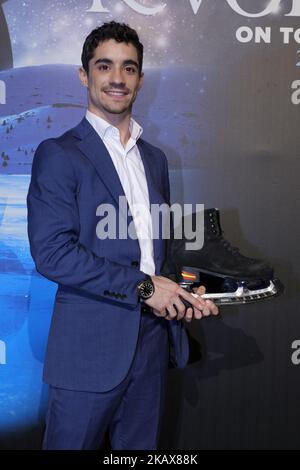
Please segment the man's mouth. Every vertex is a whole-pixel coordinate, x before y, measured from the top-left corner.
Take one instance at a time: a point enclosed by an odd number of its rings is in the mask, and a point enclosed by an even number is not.
[[[123,97],[128,95],[128,91],[122,90],[104,90],[106,94],[110,95],[108,96],[117,97]]]

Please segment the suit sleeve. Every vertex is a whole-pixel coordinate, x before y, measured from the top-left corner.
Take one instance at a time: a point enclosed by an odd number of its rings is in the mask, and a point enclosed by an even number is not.
[[[31,180],[27,197],[28,219],[28,233],[31,254],[38,272],[47,278],[57,283],[78,289],[88,294],[107,298],[107,293],[114,291],[117,295],[117,302],[134,307],[139,303],[136,286],[141,280],[145,278],[145,274],[137,269],[119,264],[98,256],[79,241],[80,223],[76,199],[77,183],[70,159],[54,140],[43,141],[38,148],[34,157]]]
[[[166,156],[163,152],[163,160],[164,164],[163,173],[163,186],[165,189],[165,197],[168,205],[170,206],[170,183],[169,178],[168,161]]]

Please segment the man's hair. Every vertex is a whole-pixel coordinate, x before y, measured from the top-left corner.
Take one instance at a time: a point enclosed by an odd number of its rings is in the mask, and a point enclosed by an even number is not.
[[[140,41],[137,32],[128,25],[124,23],[118,23],[112,20],[111,22],[105,23],[101,26],[93,30],[86,38],[84,43],[81,57],[82,65],[87,74],[89,70],[89,61],[93,58],[95,49],[97,48],[100,43],[108,40],[113,39],[117,42],[131,43],[137,50],[139,69],[139,74],[141,75],[143,63],[143,45]]]

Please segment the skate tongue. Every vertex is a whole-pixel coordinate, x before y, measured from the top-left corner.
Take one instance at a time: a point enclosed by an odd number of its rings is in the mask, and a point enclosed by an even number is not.
[[[204,215],[205,237],[209,239],[210,238],[216,238],[222,236],[222,231],[220,223],[220,219],[219,210],[214,208],[210,209],[205,209],[204,211]]]

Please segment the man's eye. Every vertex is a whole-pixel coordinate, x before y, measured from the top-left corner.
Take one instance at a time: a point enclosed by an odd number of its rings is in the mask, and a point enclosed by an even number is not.
[[[131,73],[136,73],[136,69],[133,67],[129,66],[125,68],[126,72]]]
[[[99,70],[101,70],[105,71],[109,69],[109,66],[106,64],[103,64],[99,65]]]

